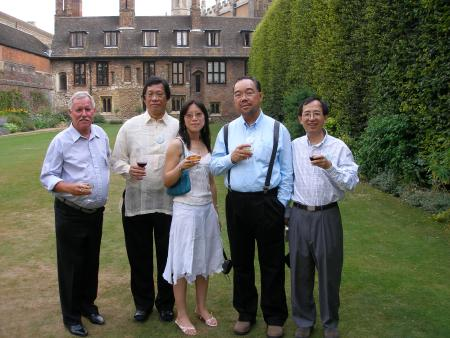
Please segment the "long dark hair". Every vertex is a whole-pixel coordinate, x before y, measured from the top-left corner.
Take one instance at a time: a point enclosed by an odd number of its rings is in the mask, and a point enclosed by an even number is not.
[[[193,99],[185,103],[181,109],[180,113],[179,122],[179,135],[183,140],[187,146],[188,149],[191,149],[191,143],[188,131],[187,130],[184,118],[188,110],[191,105],[195,105],[201,110],[204,115],[204,119],[205,123],[203,127],[200,132],[200,138],[207,148],[210,153],[211,151],[210,133],[209,124],[209,119],[208,112],[204,104],[201,102]]]

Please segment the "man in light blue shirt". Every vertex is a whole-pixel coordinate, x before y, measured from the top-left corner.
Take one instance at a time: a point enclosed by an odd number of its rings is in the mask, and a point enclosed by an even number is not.
[[[81,314],[94,324],[101,325],[105,322],[94,302],[97,296],[100,245],[101,241],[104,206],[107,200],[109,181],[109,161],[110,153],[108,137],[102,128],[92,124],[95,111],[94,99],[86,92],[76,92],[69,101],[69,112],[72,123],[68,128],[56,135],[50,144],[43,164],[40,179],[44,187],[56,197],[54,203],[59,291],[64,324],[72,335],[87,336],[88,332],[81,322]]]
[[[275,126],[275,120],[261,112],[260,106],[263,96],[259,82],[255,78],[244,77],[237,80],[234,86],[234,105],[241,116],[228,124],[228,153],[225,148],[224,128],[219,132],[214,148],[210,169],[214,175],[225,174],[225,184],[229,190],[226,199],[226,212],[228,232],[234,269],[234,281],[233,304],[239,315],[233,329],[236,334],[241,335],[247,334],[256,320],[258,297],[255,281],[254,261],[255,243],[257,243],[261,275],[261,305],[264,319],[268,326],[266,336],[271,337],[283,337],[283,326],[287,318],[287,306],[284,286],[285,280],[284,257],[284,210],[291,197],[293,181],[291,142],[288,130],[281,124]],[[277,145],[272,172],[268,171],[273,150],[274,129],[278,129]]]

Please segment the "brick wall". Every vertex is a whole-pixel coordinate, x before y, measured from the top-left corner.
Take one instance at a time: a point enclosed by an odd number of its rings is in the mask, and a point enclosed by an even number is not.
[[[26,100],[30,98],[31,94],[38,92],[43,94],[51,103],[53,96],[53,82],[50,65],[50,61],[46,58],[4,46],[0,46],[0,91],[18,90]]]
[[[51,73],[51,68],[50,59],[43,57],[30,53],[15,49],[5,46],[0,46],[0,61],[8,61],[23,65],[28,65],[34,67],[37,72]]]

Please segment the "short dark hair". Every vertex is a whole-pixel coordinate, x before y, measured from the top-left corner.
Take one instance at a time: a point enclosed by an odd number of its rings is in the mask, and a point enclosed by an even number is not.
[[[236,83],[242,80],[250,80],[254,83],[256,88],[258,92],[261,92],[261,85],[259,81],[254,77],[248,76],[244,76],[239,78],[235,81],[233,88],[235,87]]]
[[[187,146],[188,149],[191,149],[191,141],[185,123],[184,118],[188,110],[191,105],[196,105],[201,110],[204,115],[204,119],[205,123],[203,127],[200,132],[200,138],[207,148],[210,153],[211,151],[210,133],[209,124],[209,119],[208,112],[204,104],[201,102],[193,99],[189,101],[184,104],[180,111],[179,122],[179,134]]]
[[[302,115],[303,109],[304,106],[314,101],[319,101],[322,107],[323,115],[326,116],[327,116],[329,112],[329,108],[327,103],[318,96],[311,96],[307,98],[300,104],[298,111],[298,115]]]
[[[166,99],[169,100],[171,96],[170,87],[168,83],[165,79],[155,76],[150,76],[146,81],[143,88],[142,95],[143,100],[144,98],[148,87],[155,85],[162,84],[164,88]]]

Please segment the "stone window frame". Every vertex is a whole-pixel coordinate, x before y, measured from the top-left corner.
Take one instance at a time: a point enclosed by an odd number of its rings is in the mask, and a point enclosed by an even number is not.
[[[85,43],[87,32],[85,31],[72,31],[68,33],[70,33],[69,40],[69,44],[70,48],[83,48],[85,47]]]
[[[243,47],[250,48],[252,45],[252,36],[254,31],[250,30],[241,30],[240,32],[242,36],[242,39]]]
[[[210,114],[220,114],[221,103],[219,102],[210,102]]]
[[[155,74],[155,61],[144,61],[143,64],[143,86],[150,76],[154,76]],[[149,70],[152,69],[152,71]],[[151,66],[153,67],[150,67]]]
[[[96,85],[99,86],[108,86],[109,84],[109,78],[108,80],[109,73],[108,68],[109,70],[109,65],[107,61],[98,61],[96,64]],[[99,79],[103,79],[100,82]]]
[[[63,92],[67,92],[67,73],[65,72],[59,72],[58,75],[58,91]]]
[[[175,85],[183,85],[184,83],[184,62],[182,61],[173,61],[172,64],[172,84]]]
[[[226,78],[227,70],[227,65],[225,60],[210,60],[208,61],[207,62],[207,83],[210,84],[226,84],[227,82],[227,76]],[[215,67],[217,64],[217,68]]]
[[[186,96],[184,95],[171,95],[171,110],[176,112],[180,112],[181,109],[186,101]]]
[[[158,36],[159,30],[142,30],[142,41],[143,47],[158,47]]]
[[[126,65],[125,67],[124,65],[124,83],[131,83],[132,81],[132,69],[130,65]]]
[[[104,31],[104,47],[118,47],[119,37],[119,31]]]
[[[176,46],[179,47],[188,47],[189,45],[189,30],[175,30],[176,42]]]
[[[86,62],[84,61],[75,61],[73,66],[74,68],[74,86],[86,86]],[[82,68],[82,71],[79,70]]]
[[[219,30],[206,30],[206,45],[209,47],[219,47],[221,42],[220,35],[221,31]]]

